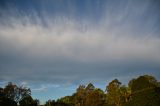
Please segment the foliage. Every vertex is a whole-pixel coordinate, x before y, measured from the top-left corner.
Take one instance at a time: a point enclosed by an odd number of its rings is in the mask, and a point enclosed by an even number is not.
[[[127,106],[159,106],[160,102],[160,91],[159,82],[157,82],[157,81],[153,76],[143,75],[145,76],[141,76],[136,79],[130,81],[129,84],[132,94],[131,92],[131,97],[130,101],[129,101],[124,105]]]
[[[77,89],[77,91],[75,95],[76,95],[75,98],[75,105],[80,106],[84,106],[85,102],[86,98],[85,100],[86,93],[85,86],[84,85],[80,85]]]
[[[27,96],[23,98],[19,103],[20,105],[18,106],[38,106],[39,105],[39,101],[37,100],[32,100],[34,99],[30,96]]]
[[[132,92],[135,92],[141,90],[145,88],[150,88],[155,87],[158,83],[156,79],[152,76],[146,75],[142,76],[141,76],[136,79],[131,80],[129,83],[130,89],[131,87]]]
[[[130,101],[126,103],[126,106],[159,106],[160,102],[160,92],[159,94],[156,90],[156,88],[152,88],[150,89],[146,89],[137,93],[132,94],[131,99]],[[160,91],[160,88],[158,88],[159,89]]]
[[[114,80],[110,82],[108,86],[106,88],[107,93],[106,97],[106,101],[107,105],[112,106],[121,106],[121,97],[120,90],[121,82],[120,82],[116,79],[114,79]]]
[[[7,99],[8,98],[13,101],[17,102],[17,103],[25,97],[31,95],[31,93],[30,89],[27,88],[22,86],[18,87],[18,86],[14,84],[13,85],[10,81],[6,87],[5,85],[4,91],[3,89],[4,95]]]
[[[77,88],[75,93],[74,93],[70,96],[66,96],[59,99],[55,101],[56,100],[49,100],[42,106],[159,106],[160,102],[160,82],[159,82],[152,76],[147,75],[143,75],[133,79],[129,81],[128,86],[122,85],[120,81],[117,79],[112,80],[106,87],[105,93],[102,89],[97,88],[91,83],[85,86],[86,85],[81,85]],[[30,89],[27,88],[22,86],[18,86],[14,84],[10,83],[3,88],[0,88],[0,106],[17,106],[18,103],[19,105],[20,106],[39,106],[39,100],[35,100],[32,98]]]
[[[4,88],[0,88],[0,106],[17,106],[18,103],[20,103],[20,101],[25,100],[23,99],[31,95],[31,90],[28,88],[22,86],[18,86],[9,82],[8,85],[7,84]]]
[[[90,92],[86,95],[86,99],[85,106],[102,106],[104,103],[105,97],[104,92],[100,89],[94,89],[94,90]]]

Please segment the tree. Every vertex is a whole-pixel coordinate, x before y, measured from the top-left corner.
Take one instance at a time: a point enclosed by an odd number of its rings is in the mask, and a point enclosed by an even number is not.
[[[60,103],[66,106],[74,106],[74,100],[73,96],[66,96],[64,97],[63,97],[57,100],[57,103]]]
[[[85,106],[103,106],[104,102],[104,98],[105,98],[104,92],[100,89],[96,89],[92,91],[87,94],[86,99]]]
[[[156,79],[152,76],[146,75],[142,76],[141,76],[136,79],[131,80],[128,85],[129,85],[129,87],[131,88],[132,94],[134,92],[148,88],[152,88],[156,86],[158,83]]]
[[[24,97],[32,95],[31,94],[31,93],[30,89],[27,88],[22,86],[18,87],[18,86],[14,84],[13,85],[10,81],[6,87],[5,85],[4,91],[3,89],[4,95],[5,97],[11,100],[16,102],[17,103],[24,98]]]
[[[34,99],[30,96],[27,96],[23,98],[19,103],[20,105],[18,106],[38,106],[39,105],[39,101],[37,100],[32,100]]]
[[[121,82],[120,82],[116,79],[114,79],[114,80],[110,82],[108,86],[106,88],[107,93],[106,97],[106,101],[107,105],[112,106],[121,106],[121,99],[120,88]]]
[[[84,106],[86,93],[85,88],[85,86],[84,85],[80,85],[77,89],[75,96],[75,105],[78,106]]]
[[[125,85],[121,86],[120,89],[121,101],[122,105],[128,102],[131,98],[131,92],[130,88],[125,86]]]
[[[153,76],[145,75],[144,75],[130,81],[129,84],[129,85],[131,89],[131,97],[130,102],[129,100],[126,104],[126,106],[159,106],[160,102],[160,91],[159,82],[157,82],[157,81]]]
[[[157,81],[153,76],[145,75],[144,76],[140,76],[137,78],[133,79],[128,83],[128,87],[124,85],[121,85],[121,81],[120,83],[117,79],[112,80],[106,87],[105,93],[100,89],[99,88],[95,88],[93,84],[89,83],[86,87],[85,85],[80,85],[77,89],[75,93],[74,93],[70,96],[66,96],[59,99],[57,101],[53,100],[48,100],[44,106],[159,106],[160,102],[160,82]],[[17,106],[18,103],[18,106],[39,106],[39,100],[35,99],[35,101],[31,96],[31,90],[23,86],[18,86],[10,82],[10,83],[3,88],[0,87],[0,106]]]
[[[45,104],[44,106],[56,106],[56,104],[55,100],[48,100]]]
[[[86,92],[90,92],[94,90],[95,88],[93,84],[91,83],[89,83],[86,88],[85,87]]]
[[[4,89],[2,88],[0,88],[0,106],[17,106],[17,103],[14,101],[10,99],[5,96]]]

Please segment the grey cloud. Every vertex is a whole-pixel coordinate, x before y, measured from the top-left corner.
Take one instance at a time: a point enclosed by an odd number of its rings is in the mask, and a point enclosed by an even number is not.
[[[160,78],[158,74],[160,67],[160,43],[159,32],[156,31],[159,27],[156,23],[158,20],[155,15],[153,19],[151,13],[147,14],[148,8],[148,3],[144,4],[141,8],[138,5],[138,9],[143,9],[139,11],[132,6],[131,8],[129,2],[129,6],[124,8],[125,11],[119,11],[114,9],[113,14],[109,13],[105,13],[104,18],[97,24],[83,23],[64,17],[58,16],[53,18],[51,17],[44,16],[45,22],[47,23],[46,27],[43,23],[41,19],[35,12],[33,16],[25,15],[18,18],[14,16],[10,15],[10,17],[3,13],[3,17],[7,17],[7,21],[4,19],[5,22],[0,24],[0,80],[7,80],[12,81],[16,80],[33,82],[41,82],[45,81],[49,83],[67,83],[65,82],[77,83],[93,81],[96,82],[105,81],[113,76],[120,78],[123,80],[122,76],[128,78],[127,76],[131,76],[141,74],[147,74],[145,73],[153,74]],[[146,14],[148,18],[145,21],[141,20],[145,17]],[[16,10],[15,14],[18,14],[19,10]],[[40,90],[44,89],[43,86]],[[110,9],[105,11],[111,11]],[[34,21],[32,20],[34,16]],[[133,13],[129,12],[133,11]]]
[[[149,57],[157,59],[159,57],[157,53],[160,51],[158,48],[160,44],[160,40],[159,37],[153,36],[147,36],[143,35],[142,37],[127,36],[126,33],[127,32],[127,34],[132,35],[132,32],[123,31],[119,30],[120,29],[112,30],[108,31],[103,28],[96,28],[96,30],[91,26],[87,28],[85,32],[81,31],[77,27],[77,23],[72,22],[70,23],[59,23],[55,25],[51,25],[50,28],[46,29],[42,26],[40,25],[36,25],[31,23],[27,23],[27,25],[23,25],[22,23],[18,21],[18,24],[14,22],[14,27],[9,27],[1,28],[1,35],[2,45],[6,45],[1,47],[2,52],[3,51],[9,52],[11,51],[16,54],[16,50],[18,53],[22,53],[29,57],[31,56],[36,58],[43,57],[41,58],[62,56],[66,58],[71,58],[80,61],[91,61],[107,59],[114,59],[133,57],[133,58],[138,57],[147,58]],[[120,33],[114,33],[114,31],[116,32],[117,30],[122,32]],[[153,54],[154,51],[154,56]]]

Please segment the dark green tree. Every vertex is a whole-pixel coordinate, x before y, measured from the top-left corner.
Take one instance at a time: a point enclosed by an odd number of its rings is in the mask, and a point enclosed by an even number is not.
[[[158,82],[157,81],[153,76],[145,75],[143,76],[141,76],[136,79],[134,79],[129,82],[129,86],[131,89],[132,93],[140,90],[152,88],[156,86],[157,86]]]
[[[4,89],[2,88],[0,88],[0,106],[17,106],[17,103],[14,101],[10,99],[5,96]]]
[[[34,99],[30,96],[28,96],[24,97],[19,103],[19,106],[39,106],[39,101],[37,100],[32,100]]]
[[[27,88],[22,86],[18,87],[18,86],[14,84],[13,85],[10,81],[6,87],[5,85],[4,92],[5,97],[11,100],[16,102],[17,103],[25,97],[31,95],[31,93],[30,89]]]
[[[43,105],[46,106],[57,106],[56,103],[56,101],[54,100],[50,100],[46,101],[47,102]]]
[[[129,85],[131,89],[131,97],[130,101],[126,103],[126,106],[159,106],[160,102],[160,91],[159,82],[157,82],[157,81],[153,76],[145,75],[144,75],[130,81],[129,84]]]

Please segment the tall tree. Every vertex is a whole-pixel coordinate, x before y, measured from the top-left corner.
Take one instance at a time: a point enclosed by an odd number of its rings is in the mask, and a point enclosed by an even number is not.
[[[84,106],[86,93],[85,89],[85,85],[80,85],[77,89],[75,99],[75,105],[78,106]]]
[[[4,92],[5,97],[16,102],[17,103],[25,97],[28,96],[32,95],[31,94],[31,93],[30,89],[27,88],[22,86],[18,87],[18,86],[14,84],[13,85],[10,81],[6,87],[5,85]]]
[[[94,90],[88,93],[87,93],[86,97],[85,106],[103,106],[105,97],[104,92],[100,89],[94,89]]]
[[[114,79],[114,80],[110,82],[108,86],[106,88],[107,93],[106,97],[106,101],[107,105],[112,106],[121,106],[121,99],[120,88],[121,82],[118,81],[118,79]]]

